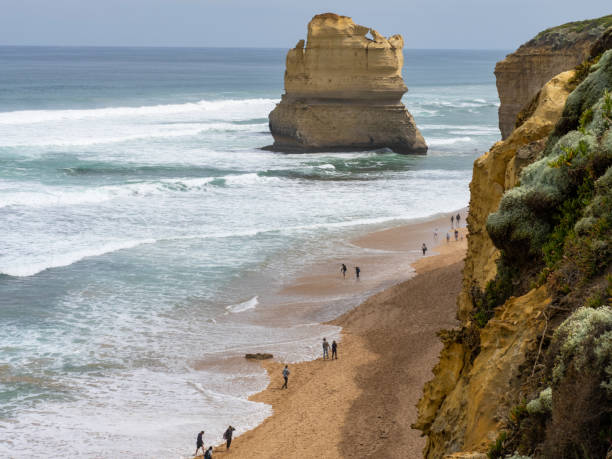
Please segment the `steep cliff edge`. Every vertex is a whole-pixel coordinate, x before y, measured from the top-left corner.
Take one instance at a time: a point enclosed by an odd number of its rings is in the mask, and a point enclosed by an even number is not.
[[[497,64],[495,70],[498,93],[500,98],[499,117],[499,125],[503,140],[507,138],[514,129],[518,114],[533,98],[543,85],[554,76],[564,71],[572,69],[584,61],[589,54],[591,46],[604,32],[608,27],[612,26],[612,15],[596,19],[569,23],[543,31]]]
[[[401,97],[407,90],[401,75],[403,63],[403,38],[398,34],[387,39],[374,30],[354,23],[351,18],[330,13],[316,15],[308,25],[307,41],[302,40],[286,54],[285,91],[281,101],[269,115],[269,126],[275,141],[270,149],[282,151],[361,150],[367,150],[387,147],[399,153],[425,154],[428,148],[412,117],[401,102]]]
[[[427,384],[418,406],[419,416],[415,426],[427,435],[426,457],[510,457],[513,453],[546,458],[581,457],[604,457],[612,439],[612,189],[612,51],[603,52],[612,45],[609,34],[594,45],[586,63],[571,71],[554,76],[533,98],[517,129],[475,162],[471,190],[468,249],[458,313],[462,328],[441,333],[444,347],[432,381]]]

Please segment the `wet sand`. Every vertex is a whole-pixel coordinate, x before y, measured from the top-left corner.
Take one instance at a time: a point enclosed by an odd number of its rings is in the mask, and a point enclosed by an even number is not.
[[[409,426],[416,418],[415,405],[437,359],[441,346],[436,335],[438,330],[455,326],[456,299],[460,289],[462,262],[466,250],[465,228],[460,228],[462,239],[446,243],[445,236],[451,225],[445,218],[376,232],[353,241],[356,246],[366,249],[367,254],[356,262],[365,267],[359,286],[361,292],[387,284],[392,286],[371,296],[358,306],[329,323],[343,327],[338,360],[318,360],[288,365],[291,372],[288,389],[281,389],[283,363],[272,361],[261,362],[272,379],[267,389],[253,396],[251,400],[271,404],[274,414],[258,427],[236,438],[228,452],[223,445],[215,448],[215,457],[252,458],[337,458],[352,457],[419,458],[425,441]],[[356,284],[341,278],[340,272],[331,271],[336,264],[332,262],[314,269],[283,290],[282,295],[301,297],[350,294]],[[424,258],[418,251],[423,241],[431,248]],[[437,247],[433,236],[434,228],[440,228]]]

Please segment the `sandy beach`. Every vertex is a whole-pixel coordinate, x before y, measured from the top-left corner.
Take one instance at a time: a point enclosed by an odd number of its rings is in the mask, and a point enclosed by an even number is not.
[[[389,253],[377,256],[381,266],[393,266],[386,273],[390,282],[403,275],[405,280],[369,297],[362,304],[329,323],[343,327],[338,360],[317,360],[288,365],[291,372],[288,389],[281,389],[283,363],[271,360],[261,362],[271,377],[267,390],[252,396],[251,400],[271,404],[274,414],[258,427],[235,438],[229,451],[218,445],[214,451],[216,457],[251,458],[331,458],[358,457],[419,458],[425,441],[409,426],[416,418],[416,407],[423,385],[430,377],[441,347],[436,331],[455,326],[456,298],[460,290],[462,262],[466,248],[465,227],[460,228],[460,240],[447,243],[445,239],[446,232],[452,233],[446,217],[433,220],[372,233],[351,242],[360,247]],[[341,291],[348,287],[333,280],[324,272],[318,275],[307,273],[284,291],[299,294]],[[414,260],[414,249],[420,247],[422,241],[427,241],[431,255]],[[436,228],[442,229],[436,242],[432,234]],[[371,257],[365,266],[373,266]]]

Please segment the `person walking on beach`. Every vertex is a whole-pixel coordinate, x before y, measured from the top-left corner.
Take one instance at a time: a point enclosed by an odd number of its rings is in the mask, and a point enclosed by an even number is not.
[[[323,346],[323,358],[324,360],[329,358],[329,344],[325,337],[324,339],[323,337],[322,348]]]
[[[459,241],[458,240],[459,233],[457,229],[456,228],[454,232],[455,240],[455,241]]]
[[[360,273],[361,269],[357,266],[356,268],[355,266],[356,279],[359,279],[360,277]]]
[[[344,279],[346,276],[347,268],[345,264],[343,262],[341,268],[341,272],[343,276]]]
[[[213,451],[213,447],[211,445],[206,451],[204,455],[204,459],[213,459],[213,454],[212,456]]]
[[[285,365],[285,366],[282,373],[284,379],[284,383],[282,387],[282,389],[287,389],[288,387],[288,379],[290,372],[287,365]]]
[[[424,257],[427,251],[427,247],[425,243],[423,243],[422,246],[422,248],[423,255]]]
[[[434,241],[437,241],[438,239],[438,228],[435,228],[433,236],[434,236]]]
[[[461,219],[459,212],[456,216],[457,227],[461,226],[460,225],[460,217]]]
[[[335,340],[333,340],[332,343],[331,347],[332,349],[332,359],[337,359],[337,344]]]
[[[231,445],[233,432],[235,431],[235,428],[234,428],[230,425],[225,432],[224,431],[223,437],[226,441],[226,449],[229,450]]]
[[[205,453],[203,441],[203,437],[204,431],[200,431],[202,432],[198,433],[196,441],[196,451],[193,456],[197,456],[197,454],[200,448],[201,448],[203,453]]]
[[[451,228],[453,228],[454,220],[454,216],[451,215],[450,220],[451,218]]]
[[[446,234],[446,242],[449,243],[450,241],[450,236],[448,232]]]

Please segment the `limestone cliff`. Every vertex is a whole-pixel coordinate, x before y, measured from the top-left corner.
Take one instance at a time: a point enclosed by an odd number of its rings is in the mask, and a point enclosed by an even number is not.
[[[458,315],[461,320],[467,320],[473,306],[472,289],[476,287],[482,289],[497,274],[496,263],[498,253],[486,230],[486,218],[497,209],[502,196],[505,191],[515,186],[519,174],[523,167],[533,161],[544,148],[546,138],[550,135],[560,117],[568,95],[571,91],[570,80],[575,72],[569,71],[560,74],[550,80],[539,92],[536,99],[536,107],[531,116],[505,140],[498,142],[486,153],[474,162],[473,174],[470,186],[470,202],[467,220],[469,232],[468,249],[464,270],[464,286],[458,302]]]
[[[459,334],[447,335],[439,363],[434,370],[434,379],[424,387],[424,395],[418,406],[419,418],[415,426],[428,435],[425,458],[440,458],[446,453],[474,449],[486,449],[487,443],[495,439],[503,411],[513,400],[501,401],[510,388],[527,351],[535,347],[539,324],[535,327],[530,327],[549,300],[542,289],[511,301],[500,310],[481,333],[472,322],[474,301],[472,297],[474,289],[483,289],[497,274],[496,261],[499,255],[486,230],[486,217],[498,208],[503,193],[515,185],[520,171],[543,151],[545,140],[551,133],[560,117],[571,88],[569,82],[575,72],[569,71],[556,76],[544,86],[538,95],[536,108],[530,118],[506,140],[496,143],[491,150],[475,161],[472,181],[470,185],[471,196],[468,220],[468,252],[464,268],[464,286],[458,301],[458,316],[467,328]],[[475,346],[481,350],[475,360],[471,361]]]
[[[432,380],[425,386],[415,426],[427,435],[426,458],[503,457],[516,452],[532,458],[604,457],[612,437],[612,308],[612,271],[612,50],[612,35],[609,29],[591,46],[587,62],[551,78],[530,100],[516,129],[475,162],[471,190],[468,249],[464,270],[464,285],[458,301],[458,315],[463,327],[440,334],[445,345]]]
[[[597,19],[570,23],[543,31],[497,64],[495,70],[497,88],[500,100],[499,115],[499,125],[503,140],[507,138],[515,127],[517,116],[524,106],[529,103],[544,84],[554,76],[564,71],[571,70],[586,59],[594,42],[603,34],[607,27],[612,26],[612,15]]]
[[[282,151],[368,150],[387,147],[399,153],[426,154],[427,147],[410,114],[401,102],[401,97],[407,90],[401,75],[403,63],[403,38],[398,34],[387,39],[374,30],[354,23],[351,18],[330,13],[316,15],[308,25],[307,41],[302,40],[286,54],[285,91],[281,101],[269,115],[270,130],[275,141],[271,149]]]

